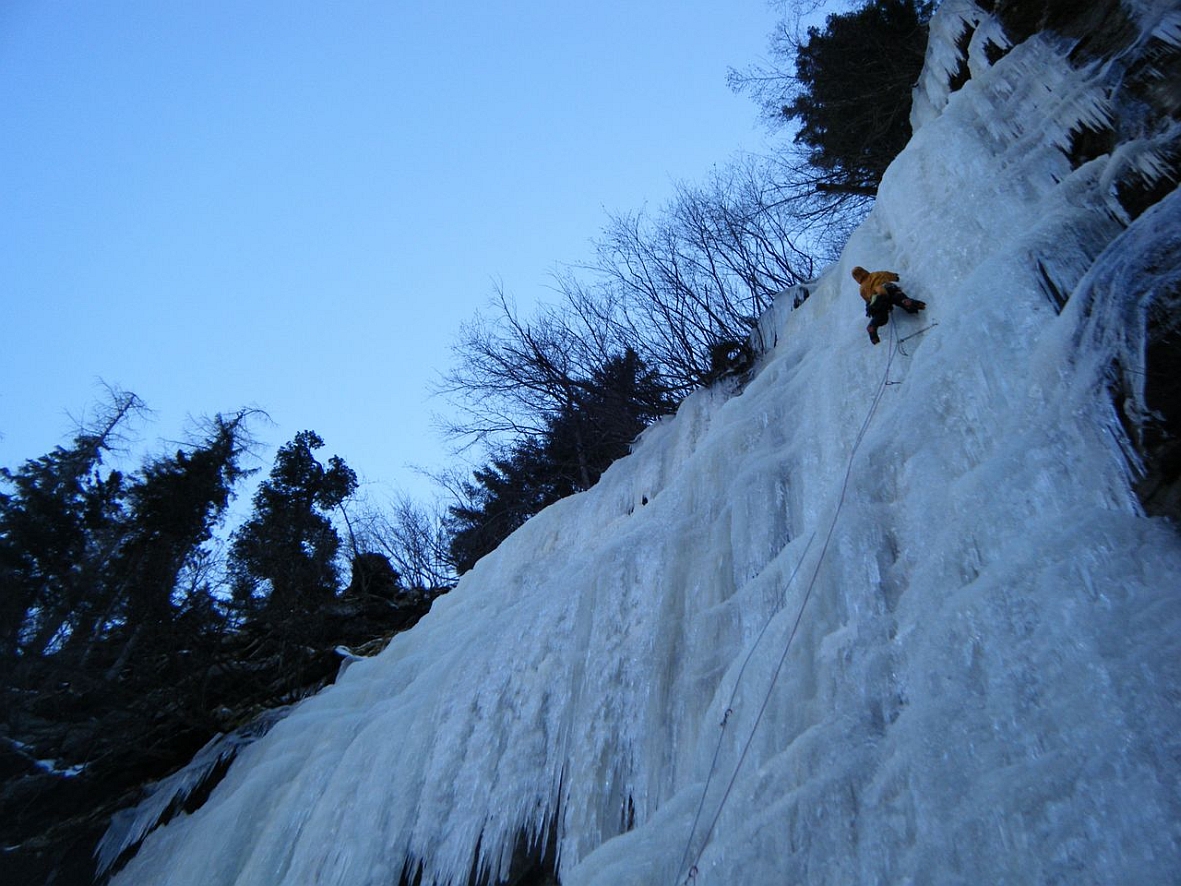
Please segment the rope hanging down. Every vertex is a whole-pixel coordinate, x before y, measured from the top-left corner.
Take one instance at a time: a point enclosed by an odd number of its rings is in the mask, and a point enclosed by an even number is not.
[[[721,730],[705,785],[695,814],[688,841],[677,871],[684,869],[691,848],[692,840],[698,826],[710,785],[718,763],[725,728],[728,724],[742,679],[748,664],[778,611],[777,609],[766,621],[744,659],[738,673],[720,725]],[[804,561],[815,537],[814,531],[808,541],[788,580],[785,589],[790,588]]]
[[[766,710],[809,601],[830,545],[840,513],[844,505],[855,458],[886,388],[894,356],[900,345],[895,327],[891,324],[891,342],[884,371],[866,415],[860,427],[849,456],[833,516],[791,629],[747,739],[743,746],[732,775],[720,799],[715,813],[702,837],[701,846],[694,855],[683,882],[688,885],[696,880],[698,865],[733,788]],[[742,664],[723,719],[716,749],[678,871],[683,871],[690,854],[710,785],[715,773],[725,730],[728,724],[741,679],[749,661],[771,621],[769,618]],[[786,587],[790,587],[815,537],[814,532],[790,577]]]

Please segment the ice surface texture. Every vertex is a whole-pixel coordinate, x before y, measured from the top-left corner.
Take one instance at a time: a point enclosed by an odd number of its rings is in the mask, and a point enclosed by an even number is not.
[[[687,858],[698,885],[807,883],[1164,883],[1181,871],[1181,712],[1181,543],[1175,527],[1143,516],[1129,486],[1131,466],[1106,386],[1114,359],[1133,369],[1136,346],[1128,325],[1176,263],[1177,194],[1125,227],[1103,182],[1136,146],[1073,168],[1061,148],[1075,125],[1104,118],[1104,69],[1070,67],[1056,41],[1037,36],[990,60],[975,39],[964,88],[946,90],[958,14],[990,24],[971,4],[947,0],[940,11],[913,142],[887,173],[875,210],[797,311],[788,294],[761,321],[769,350],[741,393],[722,387],[693,394],[592,488],[539,514],[484,560],[413,629],[296,710],[240,756],[204,807],[154,832],[115,883],[363,886],[395,883],[407,861],[423,864],[423,883],[464,884],[473,868],[503,872],[520,831],[543,837],[554,819],[564,886],[683,883]],[[897,311],[879,348],[869,346],[851,268],[892,268],[929,310],[914,318]],[[1067,291],[1064,307],[1046,298],[1041,260]],[[858,433],[877,392],[882,397],[853,460]],[[790,650],[784,644],[810,592]]]

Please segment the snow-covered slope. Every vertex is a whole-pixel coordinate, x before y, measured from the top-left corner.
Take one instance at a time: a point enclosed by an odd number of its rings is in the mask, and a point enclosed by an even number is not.
[[[1063,149],[1080,122],[1111,120],[1110,62],[1072,67],[1062,41],[1041,35],[1009,48],[996,25],[966,0],[946,0],[938,15],[912,143],[887,174],[874,212],[797,311],[788,292],[761,321],[767,352],[747,386],[701,391],[644,434],[633,455],[613,466],[593,490],[551,506],[485,559],[412,630],[299,708],[241,755],[204,807],[152,833],[116,884],[396,885],[405,868],[421,866],[422,884],[466,884],[472,869],[505,873],[520,832],[555,842],[564,885],[830,883],[1166,883],[1181,869],[1181,539],[1175,526],[1144,516],[1131,489],[1128,440],[1107,392],[1110,367],[1136,372],[1138,329],[1152,299],[1180,291],[1181,200],[1176,192],[1133,220],[1112,196],[1118,177],[1152,168],[1151,155],[1176,132],[1122,132],[1120,149],[1072,165]],[[909,291],[930,304],[925,316],[896,315],[878,348],[868,344],[852,266],[899,270]],[[1138,4],[1140,37],[1175,46],[1181,23],[1171,2]],[[955,93],[946,87],[964,21],[975,24],[970,81]],[[1070,295],[1060,312],[1047,290]]]

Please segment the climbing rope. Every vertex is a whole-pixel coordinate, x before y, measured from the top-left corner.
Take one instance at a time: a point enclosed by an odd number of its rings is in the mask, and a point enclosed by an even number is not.
[[[905,342],[926,332],[938,325],[939,323],[935,322],[901,339],[897,339],[896,344],[899,351],[901,353],[905,356],[911,356],[900,346]],[[896,337],[896,331],[893,332],[894,336]]]
[[[750,661],[778,611],[777,609],[766,621],[744,659],[734,683],[732,691],[720,725],[720,731],[710,768],[695,815],[686,847],[677,871],[684,869],[703,810],[707,794],[717,767],[724,736],[724,731],[733,712],[733,707],[743,676]],[[815,538],[815,531],[809,539],[786,584],[785,591],[791,587],[800,569]],[[696,863],[689,869],[689,879],[695,879]]]
[[[703,835],[700,847],[694,855],[683,882],[686,886],[697,881],[698,866],[743,765],[762,719],[769,705],[772,694],[802,620],[830,545],[840,513],[844,505],[855,458],[887,386],[892,363],[900,344],[894,324],[890,324],[891,337],[889,351],[882,377],[851,449],[833,515],[802,600],[780,657],[772,674],[770,683],[740,754],[731,777],[719,801],[715,813]],[[733,711],[732,707],[745,669],[774,616],[774,612],[756,639],[742,664],[721,723],[721,729],[711,765],[678,871],[685,871],[710,785],[715,774],[726,727]],[[788,581],[786,588],[790,588],[815,537],[814,532]]]

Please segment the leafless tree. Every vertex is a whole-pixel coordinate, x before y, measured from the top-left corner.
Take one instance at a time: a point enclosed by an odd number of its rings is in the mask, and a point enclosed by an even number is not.
[[[810,249],[815,227],[806,214],[797,216],[795,204],[767,176],[767,162],[749,156],[715,172],[704,186],[680,186],[673,200],[655,217],[641,212],[613,215],[599,240],[595,263],[579,269],[597,281],[588,288],[574,273],[562,279],[568,301],[584,313],[589,291],[597,295],[598,312],[609,317],[614,337],[627,342],[651,365],[659,368],[674,388],[685,391],[699,384],[709,371],[708,358],[712,345],[725,340],[745,341],[755,318],[768,306],[774,294],[811,277],[815,267]]]
[[[778,13],[778,20],[769,37],[767,47],[770,58],[742,69],[730,68],[727,78],[729,85],[735,92],[748,94],[760,108],[764,122],[770,130],[775,131],[788,126],[790,121],[783,110],[798,93],[800,86],[794,75],[794,61],[806,35],[807,28],[820,22],[824,14],[843,11],[852,4],[835,0],[780,0],[772,4]]]
[[[378,507],[371,502],[362,504],[346,515],[350,537],[350,545],[355,556],[370,552],[383,554],[400,577],[402,587],[412,589],[436,589],[453,585],[457,577],[450,564],[446,535],[440,510],[421,503],[400,492],[390,502]]]
[[[448,396],[459,411],[457,416],[438,420],[444,432],[453,439],[492,444],[511,438],[544,433],[548,421],[575,402],[618,343],[617,329],[612,327],[613,319],[588,300],[573,300],[564,308],[542,306],[532,320],[522,319],[513,300],[498,288],[490,309],[463,326],[453,350],[456,363],[434,388],[436,393]]]

